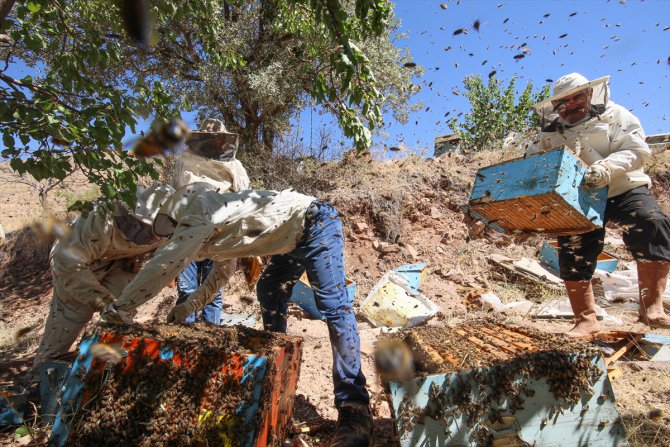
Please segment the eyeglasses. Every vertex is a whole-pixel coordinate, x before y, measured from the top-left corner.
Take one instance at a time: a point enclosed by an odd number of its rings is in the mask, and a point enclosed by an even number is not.
[[[560,112],[564,111],[569,103],[576,103],[585,102],[587,98],[587,94],[582,92],[583,93],[578,93],[569,97],[558,100],[553,103],[554,107],[554,111]]]

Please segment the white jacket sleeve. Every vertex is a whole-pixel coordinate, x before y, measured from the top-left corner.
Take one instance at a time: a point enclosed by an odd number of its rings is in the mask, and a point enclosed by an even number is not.
[[[194,260],[203,244],[210,238],[212,230],[210,226],[202,225],[194,226],[180,225],[176,229],[170,240],[157,250],[154,256],[140,271],[135,278],[124,290],[121,296],[115,303],[115,308],[127,312],[141,305],[155,296],[190,263]]]
[[[193,306],[193,311],[197,311],[205,307],[214,297],[222,287],[226,285],[234,273],[237,265],[237,260],[230,260],[221,263],[214,261],[212,269],[202,284],[189,296],[188,301],[189,305]]]
[[[645,134],[638,119],[631,113],[623,107],[618,107],[614,113],[609,127],[610,131],[610,142],[611,154],[603,159],[596,162],[608,168],[613,178],[620,176],[632,171],[642,168],[644,164],[651,154],[651,151],[645,141]]]
[[[231,166],[231,172],[233,172],[233,179],[232,191],[237,192],[250,189],[250,180],[246,170],[242,164],[239,160],[235,160],[228,163],[234,164],[234,168]]]
[[[115,298],[111,291],[102,285],[100,283],[91,269],[91,264],[98,260],[104,255],[111,243],[112,234],[114,230],[114,220],[111,214],[99,215],[95,209],[86,217],[80,216],[71,228],[72,232],[70,238],[66,241],[60,241],[55,244],[51,256],[51,265],[54,281],[54,286],[62,298],[75,300],[98,311],[107,304],[112,302]]]

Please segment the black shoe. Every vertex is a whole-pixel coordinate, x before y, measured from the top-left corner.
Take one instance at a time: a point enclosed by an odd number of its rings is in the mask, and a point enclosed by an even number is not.
[[[337,428],[334,436],[331,442],[331,447],[370,447],[374,445],[374,434],[373,419],[368,408],[365,404],[354,402],[345,402],[340,406]]]

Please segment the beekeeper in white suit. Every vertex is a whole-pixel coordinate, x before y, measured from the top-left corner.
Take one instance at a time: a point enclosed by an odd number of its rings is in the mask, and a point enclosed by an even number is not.
[[[531,155],[561,146],[571,148],[588,166],[585,183],[593,187],[608,187],[608,197],[604,222],[614,222],[624,227],[624,242],[637,262],[638,280],[640,293],[639,320],[652,327],[670,328],[670,318],[664,312],[662,298],[670,269],[670,220],[661,210],[656,200],[650,193],[651,180],[642,167],[652,153],[645,141],[645,134],[638,119],[626,109],[610,100],[608,76],[591,81],[576,72],[560,78],[554,85],[553,96],[537,104],[534,108],[541,118],[542,128],[538,141],[528,148],[527,154]],[[564,280],[577,324],[567,335],[583,336],[600,331],[595,312],[595,301],[591,280],[596,267],[597,259],[604,247],[605,227],[584,234],[558,237],[560,276]]]
[[[173,179],[173,185],[177,190],[187,185],[197,183],[208,183],[219,193],[234,192],[249,189],[250,183],[247,173],[240,161],[236,159],[239,135],[228,132],[220,120],[210,118],[205,120],[200,127],[200,131],[191,132],[186,143],[187,147],[182,153],[176,164]],[[205,280],[213,268],[213,261],[209,259],[194,260],[180,272],[177,280],[178,296],[177,304],[184,303],[198,288]],[[202,321],[220,325],[223,302],[221,290],[217,290],[213,299],[201,310]],[[226,267],[223,271],[226,276],[221,278],[223,284],[227,283],[236,266],[236,260],[229,260]],[[184,320],[188,323],[196,321],[197,315],[195,311]]]
[[[94,314],[119,297],[126,286],[132,281],[139,269],[140,257],[157,248],[166,240],[156,236],[152,229],[152,223],[162,204],[175,190],[170,186],[158,182],[148,187],[137,186],[136,208],[130,211],[125,205],[119,204],[110,212],[99,212],[97,207],[85,217],[80,215],[71,226],[71,233],[53,245],[50,256],[50,260],[53,279],[53,297],[43,336],[28,377],[30,382],[39,382],[40,367],[51,358],[66,353]]]

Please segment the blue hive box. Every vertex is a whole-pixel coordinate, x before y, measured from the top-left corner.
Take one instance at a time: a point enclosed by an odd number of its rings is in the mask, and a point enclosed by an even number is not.
[[[325,318],[318,309],[316,304],[314,295],[310,284],[305,273],[304,273],[294,286],[291,297],[291,301],[297,304],[310,315],[311,319],[323,320]],[[347,279],[347,284],[346,289],[347,295],[352,305],[354,302],[357,284]]]
[[[412,350],[419,375],[407,382],[391,381],[386,384],[397,439],[401,447],[491,446],[532,446],[555,447],[573,446],[612,447],[627,445],[626,434],[615,405],[615,399],[604,361],[600,353],[586,342],[570,341],[563,337],[485,320],[469,322],[458,327],[415,327],[404,339]]]
[[[540,259],[541,263],[559,273],[558,248],[558,243],[554,241],[550,242],[544,241],[540,251]],[[612,256],[604,252],[598,256],[596,267],[597,269],[608,272],[614,272],[618,266],[619,260]]]
[[[602,227],[607,195],[607,188],[591,189],[582,184],[587,168],[578,158],[565,148],[560,148],[544,153],[510,161],[480,169],[477,173],[469,203],[465,208],[470,215],[483,221],[497,230],[504,233],[529,232],[556,234],[579,234]]]

